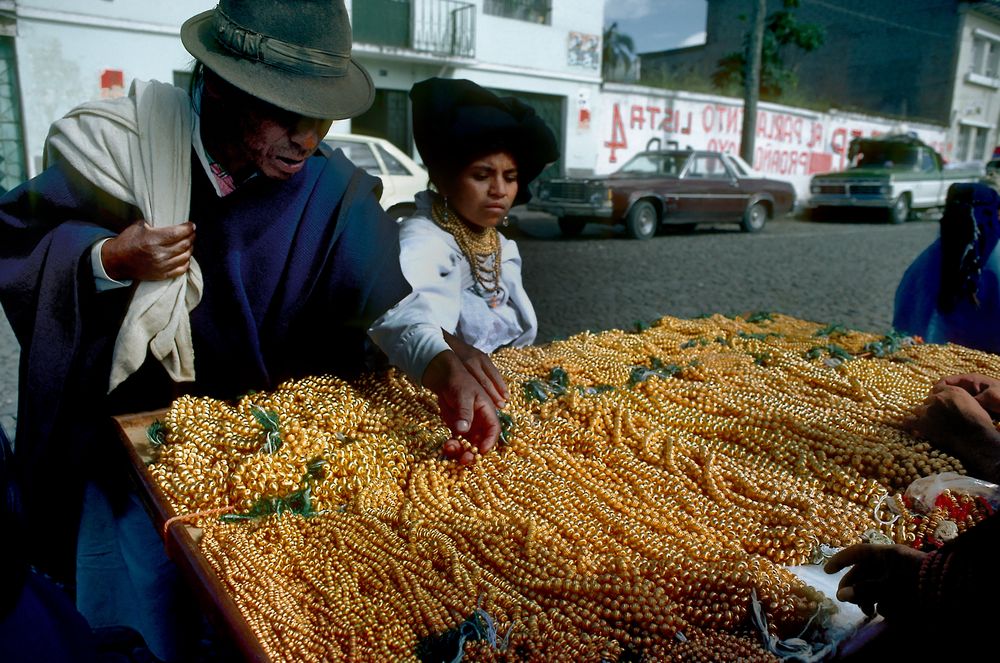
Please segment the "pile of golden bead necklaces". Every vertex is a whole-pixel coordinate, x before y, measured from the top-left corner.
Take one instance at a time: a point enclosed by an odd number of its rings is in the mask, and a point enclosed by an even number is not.
[[[891,519],[886,506],[916,478],[940,471],[963,471],[959,462],[904,432],[899,424],[942,375],[969,372],[1000,376],[1000,357],[952,345],[919,344],[776,315],[691,319],[663,318],[647,328],[581,334],[543,346],[502,350],[492,356],[511,389],[502,444],[465,469],[439,457],[446,436],[433,395],[394,372],[351,383],[323,376],[287,382],[271,393],[253,393],[234,403],[186,396],[175,401],[165,417],[165,440],[149,469],[176,513],[188,515],[203,531],[199,545],[272,660],[413,660],[422,641],[453,629],[474,613],[491,615],[499,642],[467,641],[464,660],[614,661],[625,656],[647,660],[771,660],[747,625],[752,592],[778,634],[794,634],[816,611],[820,597],[783,568],[808,562],[820,546],[845,547],[876,530],[898,542],[914,541],[916,522],[910,513]],[[311,516],[289,512],[243,519],[262,503],[293,494],[306,499]]]

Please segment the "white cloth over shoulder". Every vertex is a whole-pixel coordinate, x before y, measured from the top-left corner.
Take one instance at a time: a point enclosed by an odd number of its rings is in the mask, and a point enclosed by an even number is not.
[[[471,267],[452,235],[435,224],[430,217],[430,195],[423,191],[417,197],[417,210],[415,215],[403,221],[400,230],[400,260],[403,273],[413,288],[426,301],[434,320],[441,328],[486,353],[490,353],[503,346],[524,346],[533,343],[537,333],[537,319],[532,305],[523,286],[521,275],[521,259],[516,243],[501,236],[501,287],[494,306],[483,296],[477,293]]]
[[[135,80],[127,98],[92,102],[81,105],[53,124],[46,141],[46,162],[62,158],[96,186],[114,197],[138,208],[146,221],[154,227],[165,227],[187,222],[189,213],[191,189],[192,110],[187,93],[176,87],[155,81]],[[168,280],[140,282],[136,288],[116,341],[109,385],[111,391],[142,365],[148,349],[163,365],[174,382],[195,380],[194,355],[189,314],[201,300],[203,282],[200,268],[192,257],[188,271],[184,275]]]

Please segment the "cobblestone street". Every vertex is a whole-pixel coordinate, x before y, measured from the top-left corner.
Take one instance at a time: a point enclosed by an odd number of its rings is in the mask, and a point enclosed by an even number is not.
[[[735,313],[764,310],[876,332],[890,329],[894,291],[905,268],[937,236],[938,224],[931,218],[898,226],[875,223],[807,222],[789,219],[774,220],[758,235],[741,234],[737,226],[700,227],[689,235],[661,235],[645,242],[628,239],[619,231],[591,224],[580,238],[562,239],[553,217],[524,213],[505,233],[517,241],[524,261],[524,281],[539,318],[539,343],[588,329],[593,331],[632,326],[637,320],[648,322],[664,315],[691,317],[705,313]],[[5,318],[0,325],[0,424],[13,436],[16,412],[18,346]]]

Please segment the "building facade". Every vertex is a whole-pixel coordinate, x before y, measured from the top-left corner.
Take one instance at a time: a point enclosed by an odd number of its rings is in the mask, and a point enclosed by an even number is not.
[[[1000,3],[996,0],[906,0],[802,0],[795,19],[824,27],[825,43],[815,52],[803,54],[790,51],[785,62],[798,74],[798,88],[792,96],[845,111],[892,116],[900,120],[938,124],[947,128],[944,156],[952,161],[987,160],[1000,140],[997,130],[1000,108]],[[706,19],[706,41],[705,45],[641,55],[644,75],[681,79],[692,76],[709,78],[721,57],[742,47],[747,21],[735,18],[748,12],[747,0],[708,0]],[[767,0],[768,12],[781,8],[783,0]]]
[[[347,0],[354,31],[354,56],[370,71],[377,89],[375,104],[364,116],[335,124],[334,131],[384,136],[412,155],[408,92],[414,82],[433,76],[470,79],[500,94],[515,96],[531,104],[555,130],[564,156],[554,169],[592,168],[589,109],[600,91],[600,48],[603,0]],[[173,0],[169,3],[137,0],[0,0],[0,176],[4,191],[41,171],[44,141],[50,124],[82,101],[126,94],[134,79],[153,79],[185,85],[194,62],[179,40],[180,25],[190,16],[213,7],[215,0]]]
[[[549,171],[592,170],[593,139],[589,122],[590,107],[599,95],[601,82],[600,59],[603,16],[603,0],[353,0],[354,55],[370,70],[377,88],[375,105],[368,113],[351,121],[350,131],[384,136],[405,150],[410,150],[408,91],[414,82],[433,76],[469,79],[499,94],[517,97],[533,106],[555,131],[563,156]]]
[[[514,95],[531,104],[555,131],[562,156],[547,174],[607,174],[648,144],[670,144],[738,152],[742,103],[738,98],[601,82],[602,0],[352,0],[348,0],[354,31],[354,55],[370,71],[378,90],[373,108],[360,117],[334,124],[334,131],[381,135],[413,155],[408,93],[413,83],[431,76],[468,78],[503,95]],[[842,166],[849,138],[908,130],[920,134],[953,162],[986,158],[998,142],[997,123],[1000,112],[1000,0],[980,3],[933,0],[910,0],[904,12],[896,2],[802,0],[800,19],[828,25],[827,49],[843,55],[811,73],[805,67],[817,54],[798,62],[802,87],[814,81],[840,102],[840,110],[818,110],[763,104],[758,114],[755,166],[770,176],[791,181],[804,198],[810,174]],[[178,31],[186,18],[213,6],[216,0],[0,0],[0,190],[10,188],[43,169],[43,144],[50,124],[82,101],[124,95],[135,78],[186,84],[194,61],[181,44]],[[644,57],[679,68],[706,68],[741,41],[745,22],[735,19],[744,0],[709,0],[707,44]],[[869,51],[838,41],[854,34],[868,35]],[[865,105],[886,107],[895,117],[845,110]],[[881,19],[880,9],[890,5],[896,9]]]

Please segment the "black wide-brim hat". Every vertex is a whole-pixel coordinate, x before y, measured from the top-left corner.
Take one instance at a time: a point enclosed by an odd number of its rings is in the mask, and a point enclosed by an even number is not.
[[[514,200],[515,205],[526,203],[532,196],[527,186],[539,175],[546,165],[558,159],[559,153],[556,139],[552,131],[530,106],[512,97],[500,97],[469,80],[432,78],[414,84],[409,94],[412,102],[413,130],[415,144],[431,175],[454,175],[474,159],[496,151],[507,151],[514,157],[518,171],[518,193]]]
[[[343,0],[221,0],[215,9],[201,13],[187,20],[180,29],[183,45],[196,58],[226,81],[251,95],[286,110],[309,117],[332,120],[344,119],[360,115],[372,105],[375,91],[370,75],[351,55],[352,37],[350,22]]]

